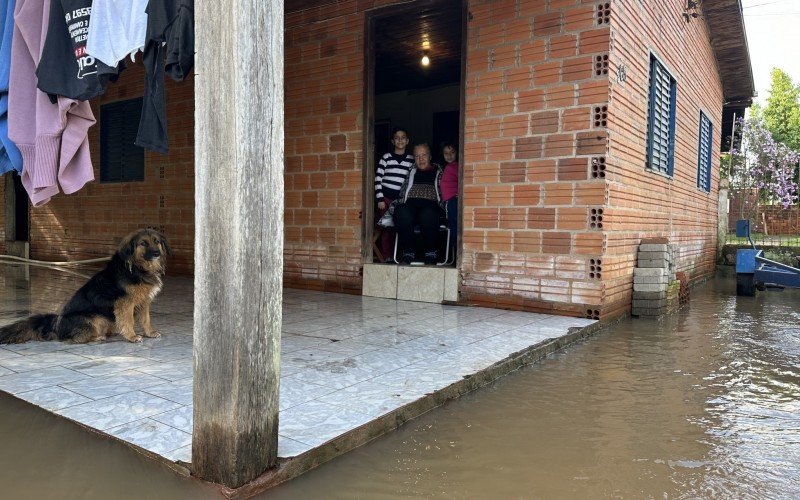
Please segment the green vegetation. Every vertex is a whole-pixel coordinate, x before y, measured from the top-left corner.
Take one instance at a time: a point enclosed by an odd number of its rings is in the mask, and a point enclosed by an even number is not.
[[[767,105],[762,109],[755,108],[755,112],[763,117],[767,128],[777,142],[784,144],[795,151],[800,150],[800,87],[796,86],[787,73],[779,68],[772,68],[770,94],[767,100]]]

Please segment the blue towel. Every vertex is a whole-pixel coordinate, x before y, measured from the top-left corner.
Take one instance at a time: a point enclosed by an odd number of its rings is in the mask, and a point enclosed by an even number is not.
[[[12,38],[14,27],[14,18],[15,0],[0,0],[0,27],[2,27],[2,38],[0,38],[0,175],[12,170],[22,173],[22,158],[17,146],[8,138],[8,96]]]

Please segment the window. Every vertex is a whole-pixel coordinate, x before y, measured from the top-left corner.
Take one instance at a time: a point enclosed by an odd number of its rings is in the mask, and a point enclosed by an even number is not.
[[[131,182],[144,180],[144,149],[134,144],[137,135],[142,106],[142,98],[136,98],[102,105],[100,109],[100,182]]]
[[[651,170],[671,177],[673,173],[676,99],[676,81],[655,56],[651,55],[650,62],[650,75],[648,121],[647,150],[646,167]]]
[[[713,125],[706,115],[701,110],[700,115],[699,135],[698,160],[697,187],[706,192],[710,192],[711,178],[711,163],[712,151]]]

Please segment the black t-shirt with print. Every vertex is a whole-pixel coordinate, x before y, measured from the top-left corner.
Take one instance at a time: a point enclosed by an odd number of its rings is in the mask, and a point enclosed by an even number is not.
[[[49,20],[46,37],[36,75],[38,79],[37,87],[41,90],[49,94],[52,102],[56,102],[55,96],[59,95],[78,100],[87,100],[102,94],[108,81],[115,81],[118,72],[117,68],[108,66],[86,53],[86,43],[88,35],[92,0],[52,0],[50,4]]]

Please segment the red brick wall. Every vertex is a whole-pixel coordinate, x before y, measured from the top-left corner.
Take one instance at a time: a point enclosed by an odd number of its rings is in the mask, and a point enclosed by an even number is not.
[[[110,255],[125,234],[146,226],[160,228],[168,238],[175,254],[169,261],[170,273],[191,273],[193,268],[194,206],[194,109],[193,76],[180,84],[167,79],[166,86],[170,152],[166,155],[145,151],[145,180],[141,182],[113,183],[100,183],[99,104],[142,96],[144,75],[142,64],[134,64],[124,72],[116,84],[110,84],[105,94],[91,103],[98,123],[90,129],[89,137],[95,170],[95,180],[73,195],[58,194],[47,205],[31,209],[30,245],[32,258],[44,260],[75,260]]]
[[[636,0],[615,0],[611,6],[612,41],[610,55],[611,90],[608,127],[611,146],[606,161],[606,178],[609,188],[607,208],[604,213],[604,228],[606,251],[603,257],[604,313],[611,314],[628,309],[630,302],[632,269],[635,265],[635,251],[640,238],[652,236],[666,236],[680,247],[678,269],[695,278],[710,274],[714,268],[716,239],[720,130],[723,96],[706,25],[701,16],[686,23],[682,17],[682,2],[640,2]],[[664,62],[677,81],[677,105],[674,164],[674,178],[670,179],[645,171],[649,67],[650,49]],[[713,123],[712,185],[710,194],[697,189],[698,134],[701,108]],[[616,77],[624,64],[626,79],[622,82]]]
[[[288,14],[285,21],[285,158],[285,217],[284,282],[291,286],[361,292],[362,243],[360,214],[362,207],[362,136],[364,11],[381,2],[351,0]]]
[[[766,230],[769,235],[788,235],[797,236],[800,232],[800,206],[796,205],[791,206],[785,209],[780,205],[771,205],[762,208],[761,211],[764,215],[764,220],[766,223]],[[763,222],[756,227],[763,231]]]
[[[363,94],[363,22],[365,10],[391,2],[351,1],[289,15],[286,20],[286,142],[285,283],[292,285],[360,291],[362,179],[361,111]],[[31,212],[31,253],[41,259],[79,259],[109,254],[124,234],[144,225],[164,229],[176,253],[170,264],[171,271],[191,273],[193,264],[194,208],[193,126],[193,78],[179,84],[167,81],[167,108],[171,149],[167,156],[146,152],[144,182],[111,184],[91,183],[73,196],[55,196],[50,203]],[[95,114],[99,117],[98,104],[142,95],[144,75],[138,64],[125,72],[118,83],[109,87],[108,92],[94,103]],[[99,179],[99,124],[89,131],[97,179]],[[331,79],[333,72],[341,75]]]
[[[714,171],[711,195],[700,193],[696,187],[698,110],[702,107],[714,123],[714,165],[717,161],[722,92],[702,19],[682,22],[679,2],[556,0],[471,0],[468,26],[463,189],[462,298],[471,302],[580,315],[610,317],[629,308],[634,249],[643,236],[666,235],[681,246],[680,269],[701,276],[713,269],[718,171]],[[363,159],[364,11],[398,1],[352,0],[290,14],[286,16],[285,275],[286,285],[360,292],[362,256]],[[171,151],[167,157],[147,152],[144,183],[92,184],[74,196],[58,196],[49,204],[32,212],[31,253],[38,258],[81,258],[108,254],[122,235],[145,224],[163,228],[177,251],[171,267],[187,273],[192,271],[193,207],[193,97],[191,80],[181,84],[167,83]],[[668,64],[678,81],[678,127],[674,181],[644,172],[648,64],[650,47]],[[144,75],[136,65],[99,102],[140,96]],[[98,160],[98,126],[90,135],[94,156]],[[627,81],[616,82],[617,69],[626,65]],[[667,32],[656,37],[655,26]]]
[[[793,205],[785,209],[780,205],[762,205],[758,210],[757,219],[752,221],[751,232],[764,232],[764,221],[767,226],[767,234],[772,235],[795,235],[800,234],[800,205]],[[755,192],[734,191],[731,196],[728,217],[728,228],[729,232],[735,232],[737,219],[753,217],[753,208],[755,201]]]
[[[606,240],[596,218],[607,202],[607,183],[591,165],[607,153],[607,135],[603,113],[608,109],[609,72],[596,71],[597,59],[602,63],[609,50],[609,26],[605,18],[597,16],[599,2],[575,0],[528,1],[524,0],[471,1],[471,19],[468,32],[463,197],[462,297],[473,302],[585,316],[600,313],[603,289],[600,268]]]

